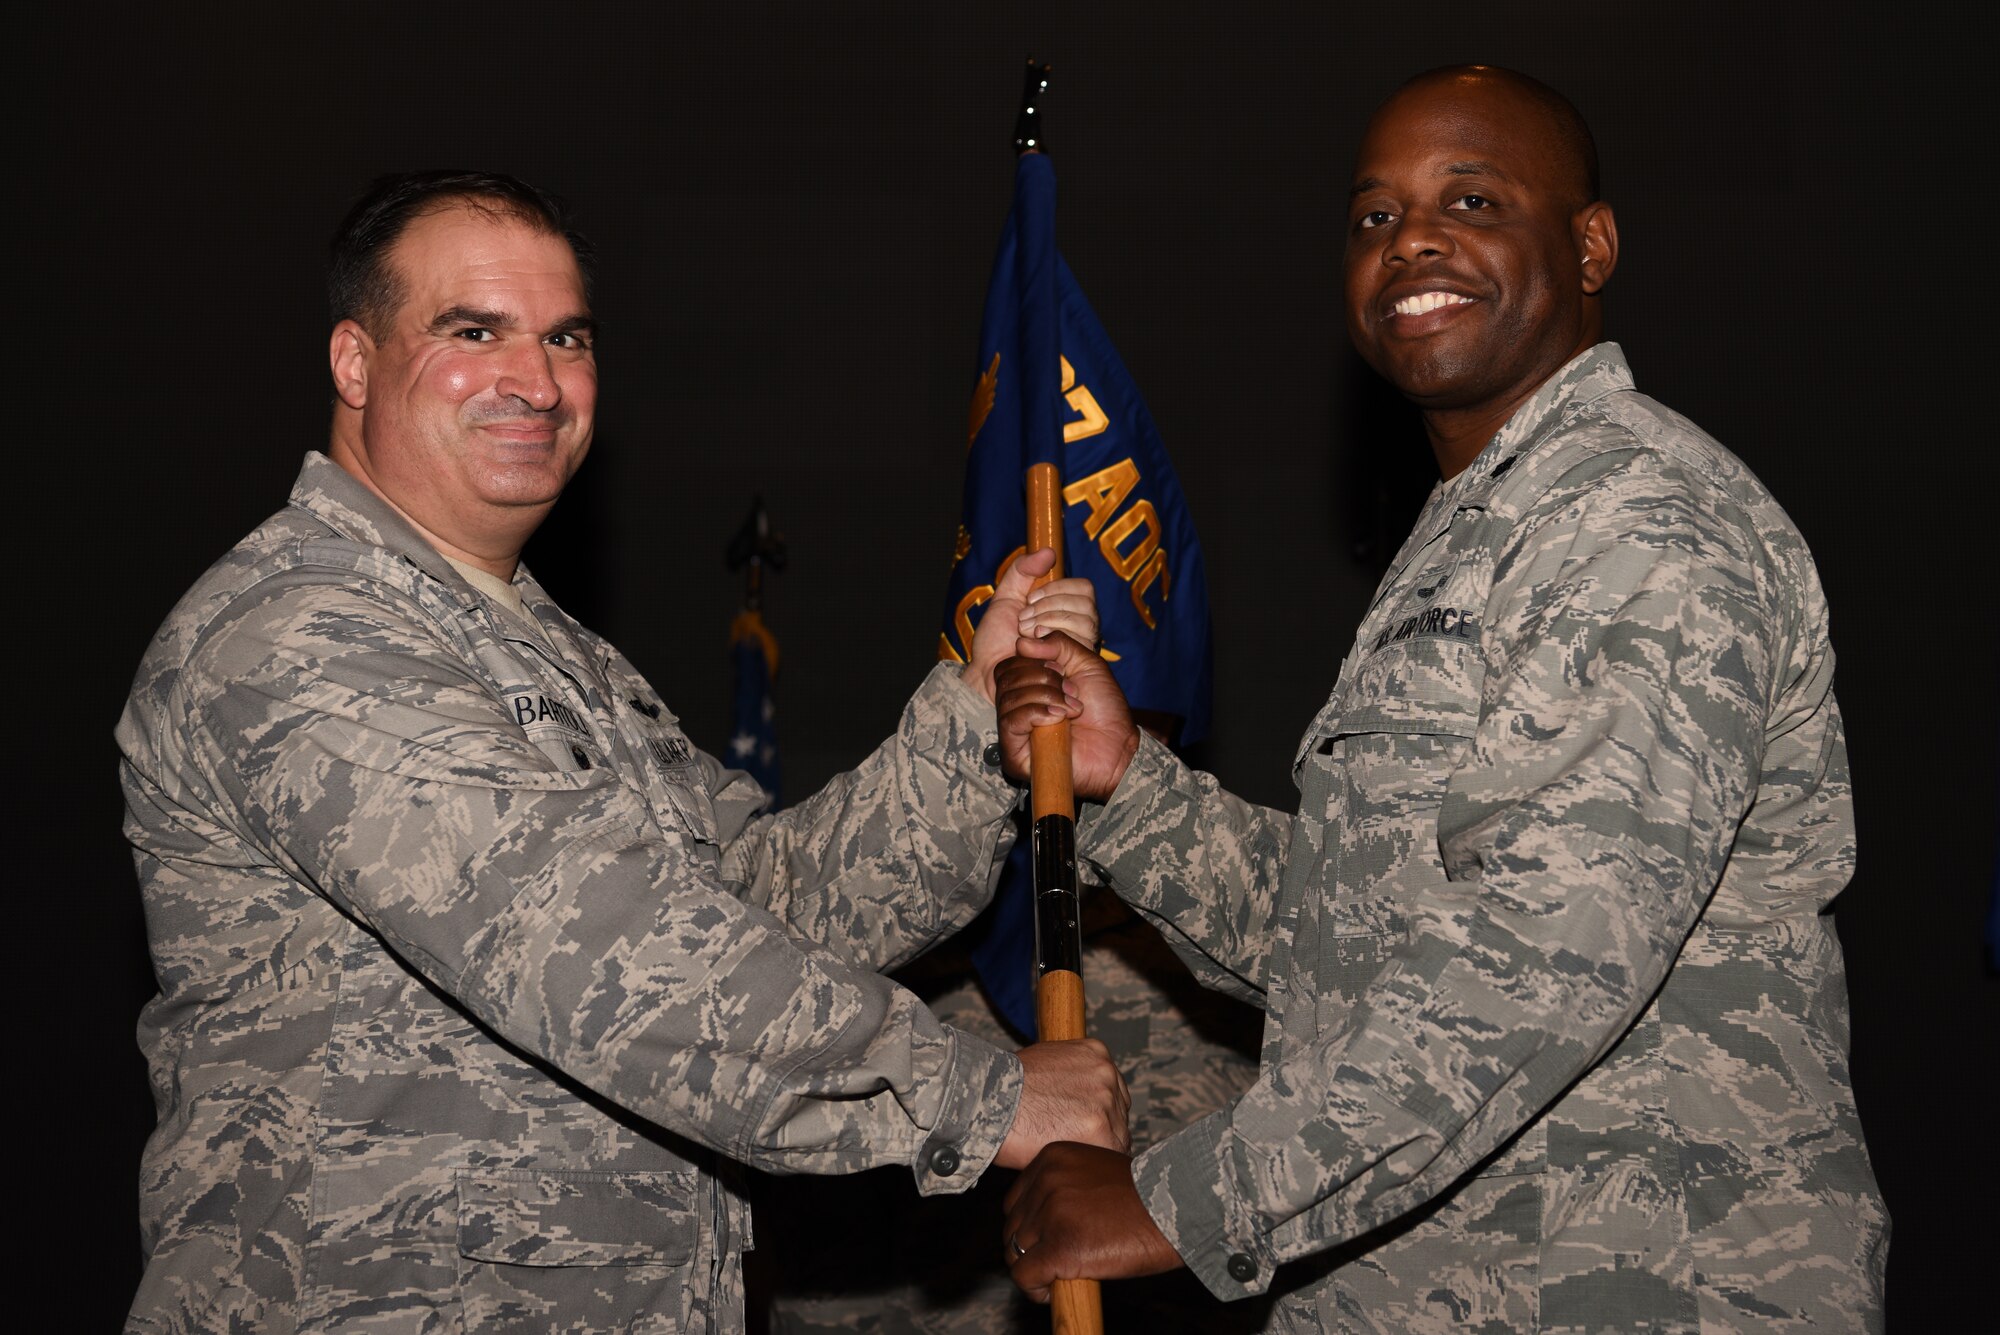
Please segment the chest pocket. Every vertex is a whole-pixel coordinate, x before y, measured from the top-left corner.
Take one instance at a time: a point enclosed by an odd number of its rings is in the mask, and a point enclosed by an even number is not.
[[[546,652],[519,638],[499,635],[475,639],[471,652],[509,717],[536,747],[562,771],[576,773],[599,769],[607,765],[611,751],[606,725],[591,707],[589,696],[583,684],[560,668]]]
[[[712,798],[708,790],[706,776],[700,764],[692,759],[679,763],[665,764],[653,754],[657,784],[684,831],[700,843],[713,847],[719,843],[718,826]],[[678,739],[684,747],[687,740],[683,737]]]
[[[602,767],[605,762],[605,748],[600,726],[581,707],[573,692],[561,690],[549,681],[535,681],[503,690],[504,703],[532,742],[563,770],[580,772]]]
[[[1446,879],[1437,837],[1437,818],[1450,776],[1469,750],[1478,720],[1483,664],[1476,645],[1454,639],[1425,637],[1383,647],[1360,657],[1300,746],[1298,764],[1306,815],[1322,823],[1323,843],[1318,875],[1301,901],[1298,926],[1299,968],[1311,967],[1319,1031],[1338,1026],[1408,935],[1412,903]]]
[[[706,771],[691,741],[679,727],[678,722],[636,670],[614,653],[605,665],[623,738],[644,778],[643,793],[663,829],[689,836],[713,856],[720,836]]]

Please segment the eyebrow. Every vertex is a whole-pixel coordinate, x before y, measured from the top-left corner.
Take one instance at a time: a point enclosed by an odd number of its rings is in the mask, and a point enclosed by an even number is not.
[[[498,310],[465,306],[454,306],[444,310],[434,317],[430,324],[430,331],[434,333],[456,326],[473,325],[505,328],[511,325],[511,317]]]
[[[479,326],[505,329],[514,326],[514,317],[505,312],[493,309],[464,306],[453,306],[439,313],[430,323],[430,332],[438,333],[454,327]],[[547,332],[551,334],[565,334],[583,331],[596,332],[595,319],[587,313],[575,313],[558,320]]]
[[[1447,164],[1442,171],[1448,176],[1490,176],[1511,183],[1512,177],[1492,163],[1481,159]],[[1351,188],[1349,196],[1351,200],[1371,190],[1386,188],[1386,182],[1373,176],[1360,179]]]

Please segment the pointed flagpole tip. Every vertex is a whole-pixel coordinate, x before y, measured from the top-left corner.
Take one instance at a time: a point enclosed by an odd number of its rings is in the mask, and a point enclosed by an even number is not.
[[[1013,148],[1017,154],[1048,151],[1042,131],[1040,105],[1049,85],[1052,66],[1046,63],[1038,64],[1031,55],[1027,63],[1021,102],[1014,133]]]
[[[728,570],[746,570],[745,607],[752,610],[760,609],[764,570],[784,571],[787,557],[783,535],[773,532],[764,502],[760,493],[754,499],[749,513],[729,541],[725,557]]]

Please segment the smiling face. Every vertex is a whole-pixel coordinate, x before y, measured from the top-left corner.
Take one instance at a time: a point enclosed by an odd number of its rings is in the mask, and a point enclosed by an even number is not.
[[[508,215],[450,203],[411,222],[388,253],[405,297],[374,338],[352,319],[335,326],[331,350],[338,402],[331,455],[411,520],[446,554],[511,569],[518,552],[588,453],[597,388],[591,322],[581,273],[568,242]]]
[[[1423,79],[1401,90],[1375,115],[1361,146],[1352,196],[1346,257],[1346,312],[1350,335],[1364,359],[1424,411],[1443,462],[1439,432],[1473,435],[1481,446],[1520,402],[1572,357],[1599,340],[1601,321],[1595,299],[1615,262],[1616,238],[1609,207],[1589,201],[1585,165],[1550,107],[1504,72],[1469,69]]]

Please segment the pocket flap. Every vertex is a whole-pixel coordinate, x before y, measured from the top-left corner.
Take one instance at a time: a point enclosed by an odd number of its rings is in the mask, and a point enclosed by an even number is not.
[[[1424,638],[1381,649],[1360,661],[1348,686],[1343,690],[1338,718],[1321,727],[1324,736],[1364,733],[1423,733],[1469,737],[1475,734],[1479,716],[1484,668],[1478,649],[1473,644]]]
[[[1333,725],[1339,719],[1345,693],[1338,684],[1333,694],[1312,719],[1302,736],[1295,753],[1292,769],[1295,784],[1303,787],[1302,771],[1306,759],[1326,736],[1330,735]]]
[[[1408,930],[1407,912],[1393,894],[1363,899],[1335,899],[1323,909],[1328,936],[1335,938],[1345,938],[1371,936],[1403,936]]]
[[[469,1259],[526,1266],[683,1265],[692,1257],[696,1231],[693,1176],[680,1173],[543,1172],[466,1170],[456,1174],[459,1252]]]
[[[714,805],[699,767],[692,764],[678,770],[662,770],[663,786],[670,801],[681,817],[685,832],[701,842],[714,845],[719,843],[718,826]]]

